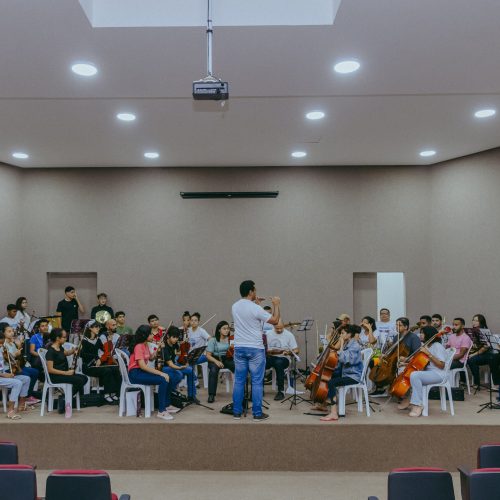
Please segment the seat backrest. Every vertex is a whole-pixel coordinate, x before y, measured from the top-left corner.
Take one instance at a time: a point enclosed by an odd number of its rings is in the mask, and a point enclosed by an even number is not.
[[[478,450],[477,463],[477,468],[491,468],[500,467],[500,443],[488,443],[480,446]]]
[[[46,486],[46,500],[111,500],[112,498],[110,479],[107,473],[101,470],[56,470],[47,477]]]
[[[444,370],[445,373],[448,374],[450,370],[452,362],[453,362],[453,358],[456,352],[456,348],[450,348],[446,349],[446,354]]]
[[[47,349],[40,348],[38,352],[40,360],[41,361],[45,376],[46,381],[50,384],[52,384],[52,383],[49,372],[48,373],[47,363],[46,359]]]
[[[368,371],[369,363],[373,355],[373,349],[371,348],[366,348],[361,351],[362,358],[363,362],[363,369],[361,377],[361,382],[364,382]]]
[[[451,473],[442,469],[414,467],[416,468],[407,468],[395,469],[390,472],[388,480],[388,500],[455,500]]]
[[[117,360],[122,378],[123,382],[127,385],[131,384],[129,379],[128,372],[128,362],[129,360],[127,355],[123,351],[119,349],[115,349],[116,356],[115,357]]]
[[[34,468],[28,465],[0,465],[0,500],[36,500],[37,496],[36,481],[36,476]]]
[[[18,464],[18,450],[16,442],[6,441],[0,441],[0,464]]]
[[[461,475],[462,500],[500,500],[500,468],[483,468],[481,469],[473,469],[468,477]]]

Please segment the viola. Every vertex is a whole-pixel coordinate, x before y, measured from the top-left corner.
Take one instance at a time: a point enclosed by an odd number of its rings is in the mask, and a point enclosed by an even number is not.
[[[446,328],[437,333],[432,337],[418,350],[407,360],[408,363],[404,370],[396,378],[389,389],[389,393],[395,397],[402,398],[407,394],[411,386],[410,379],[411,374],[416,371],[424,371],[430,361],[430,359],[428,355],[421,351],[422,348],[428,346],[437,338],[451,331],[451,328],[447,327]]]
[[[227,360],[228,359],[233,359],[234,357],[234,335],[230,335],[228,341],[229,339],[229,344],[230,344],[225,356]]]
[[[103,346],[103,354],[100,359],[101,359],[102,364],[108,365],[112,365],[116,364],[113,358],[114,354],[115,348],[112,341],[111,340],[107,340],[105,344]]]
[[[10,373],[14,375],[14,376],[20,373],[21,369],[16,361],[10,353],[4,343],[3,350],[3,354],[4,362],[6,363],[9,368]]]
[[[179,355],[177,359],[177,363],[181,365],[185,365],[187,362],[187,357],[191,348],[191,345],[188,340],[184,340],[180,345],[180,351]]]

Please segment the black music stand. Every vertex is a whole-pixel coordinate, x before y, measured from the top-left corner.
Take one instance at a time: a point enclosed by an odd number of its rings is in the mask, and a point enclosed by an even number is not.
[[[290,401],[290,406],[289,410],[291,410],[293,406],[298,406],[299,403],[305,402],[311,404],[313,403],[308,399],[306,399],[301,396],[297,394],[297,369],[296,367],[297,361],[300,362],[298,355],[292,352],[290,369],[293,375],[293,380],[294,390],[293,394],[289,396],[281,401],[282,404],[286,402]]]
[[[480,409],[476,412],[479,413],[486,409],[500,409],[500,404],[494,403],[492,397],[493,388],[492,387],[492,363],[496,361],[498,362],[498,342],[494,342],[497,344],[496,348],[493,344],[492,339],[493,334],[489,330],[485,329],[480,329],[481,334],[483,335],[494,354],[496,350],[496,355],[493,356],[493,360],[488,363],[489,374],[488,372],[488,382],[489,402],[479,405]]]
[[[202,346],[197,348],[192,349],[188,354],[186,359],[188,364],[192,369],[193,376],[191,378],[191,393],[194,393],[195,380],[194,382],[195,367],[196,363],[206,350],[206,346]],[[215,409],[205,405],[200,402],[196,402],[192,400],[188,400],[184,407],[178,411],[179,412],[190,406],[194,404],[205,408],[212,411]]]
[[[314,323],[314,318],[305,318],[302,323],[297,330],[297,332],[304,332],[305,350],[305,367],[304,374],[307,378],[310,372],[308,362],[308,337],[307,332],[311,330]]]

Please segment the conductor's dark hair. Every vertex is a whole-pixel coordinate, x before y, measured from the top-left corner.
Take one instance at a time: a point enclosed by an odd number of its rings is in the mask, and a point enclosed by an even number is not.
[[[241,297],[245,298],[246,297],[255,289],[255,284],[256,283],[251,280],[245,280],[247,281],[243,281],[240,285],[240,293]]]

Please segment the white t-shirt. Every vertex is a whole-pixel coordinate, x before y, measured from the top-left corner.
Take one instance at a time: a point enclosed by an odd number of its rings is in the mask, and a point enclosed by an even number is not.
[[[18,310],[14,319],[18,324],[19,325],[22,319],[24,322],[24,326],[27,330],[29,328],[31,320],[30,315],[24,312],[19,311]]]
[[[397,336],[396,323],[392,321],[386,322],[376,321],[376,328],[379,333],[380,337],[381,347],[386,343],[386,341],[394,342],[394,338]]]
[[[444,362],[446,358],[446,350],[444,346],[439,342],[434,342],[429,348],[430,353],[436,358]],[[435,364],[430,361],[425,370],[431,371],[435,371],[442,372],[443,370],[435,365]]]
[[[292,351],[297,348],[297,343],[293,333],[285,329],[281,334],[276,333],[274,329],[273,330],[266,332],[268,350],[274,350],[272,349]],[[283,353],[278,355],[272,355],[275,356],[284,357]]]
[[[234,322],[235,332],[234,343],[235,347],[244,347],[264,349],[262,336],[263,332],[263,324],[267,322],[272,316],[260,306],[246,298],[242,298],[233,304],[232,309],[232,314]]]
[[[363,346],[373,348],[377,348],[381,349],[383,344],[385,343],[386,338],[386,334],[384,333],[381,334],[378,330],[372,332],[377,341],[374,345],[369,343],[369,337],[365,329],[362,327],[359,339],[359,343]]]
[[[0,322],[5,323],[6,323],[10,326],[15,329],[18,327],[18,322],[16,318],[11,318],[7,316],[3,317],[5,318],[0,319]]]
[[[201,347],[205,347],[210,337],[208,333],[203,328],[199,327],[194,333],[190,327],[188,330],[188,340],[191,346],[190,350]]]

